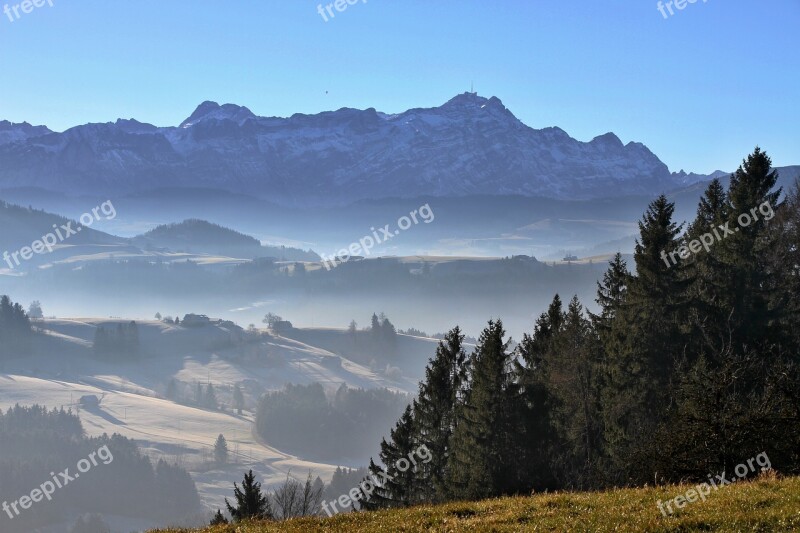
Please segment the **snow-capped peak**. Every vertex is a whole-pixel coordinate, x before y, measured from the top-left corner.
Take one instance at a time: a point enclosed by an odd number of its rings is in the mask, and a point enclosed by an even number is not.
[[[230,104],[219,105],[218,103],[211,101],[205,101],[197,107],[190,117],[181,123],[180,128],[188,128],[204,120],[230,120],[240,124],[246,120],[256,116],[246,107]]]

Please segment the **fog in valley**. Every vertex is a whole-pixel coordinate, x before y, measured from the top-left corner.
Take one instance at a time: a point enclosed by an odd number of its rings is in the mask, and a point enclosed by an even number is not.
[[[484,2],[279,2],[214,4],[178,1],[115,3],[28,0],[0,6],[0,49],[4,50],[0,89],[0,533],[147,533],[188,527],[231,532],[249,519],[271,522],[249,526],[314,531],[369,531],[769,530],[800,528],[781,491],[800,474],[800,161],[797,105],[787,95],[797,84],[797,1],[778,0],[761,10],[741,1],[640,3]],[[723,472],[771,492],[762,502],[736,495],[737,510],[704,500],[685,510],[676,485],[695,482],[699,492],[713,472]],[[608,509],[591,498],[619,496],[618,488],[643,491],[623,510]],[[748,458],[761,458],[742,475],[735,467]]]

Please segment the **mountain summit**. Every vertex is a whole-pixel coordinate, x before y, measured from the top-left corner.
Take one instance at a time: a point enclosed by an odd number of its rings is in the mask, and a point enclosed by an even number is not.
[[[186,128],[205,120],[230,120],[239,124],[248,119],[256,117],[248,108],[231,104],[226,104],[221,106],[215,102],[207,101],[199,105],[191,116],[179,125],[182,128]]]
[[[30,186],[74,194],[93,193],[116,195],[168,187],[205,187],[258,196],[278,203],[311,205],[342,204],[364,199],[423,196],[458,196],[478,194],[501,194],[586,199],[625,194],[651,194],[682,185],[680,177],[671,174],[663,163],[641,143],[624,144],[611,132],[587,142],[577,141],[557,127],[534,129],[524,124],[496,97],[487,98],[468,92],[456,96],[439,107],[413,109],[397,114],[346,108],[314,115],[296,114],[288,118],[258,117],[245,107],[208,101],[201,103],[190,116],[177,127],[158,127],[131,119],[103,124],[87,124],[59,133],[26,124],[0,123],[0,188]]]

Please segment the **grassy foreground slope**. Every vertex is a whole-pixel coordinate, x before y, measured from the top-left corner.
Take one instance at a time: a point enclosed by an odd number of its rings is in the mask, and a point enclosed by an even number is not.
[[[607,531],[624,532],[712,531],[734,532],[753,531],[767,532],[800,531],[800,477],[778,479],[766,478],[751,482],[740,482],[713,491],[705,502],[690,503],[670,517],[663,517],[655,502],[670,500],[690,489],[692,485],[618,490],[599,493],[572,493],[542,494],[529,497],[504,498],[471,503],[454,503],[435,507],[429,506],[400,510],[340,515],[330,519],[302,519],[279,523],[255,523],[224,526],[202,530],[206,533],[327,532],[463,532],[574,531],[587,532]],[[172,533],[186,530],[167,530]]]

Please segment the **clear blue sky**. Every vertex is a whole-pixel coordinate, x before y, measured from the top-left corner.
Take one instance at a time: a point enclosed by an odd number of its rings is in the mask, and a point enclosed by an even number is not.
[[[698,171],[732,170],[757,143],[769,151],[777,165],[800,164],[800,0],[698,0],[665,20],[652,0],[371,0],[355,3],[325,23],[314,0],[135,0],[53,0],[12,22],[0,12],[0,119],[46,125],[59,131],[78,124],[134,117],[157,125],[178,125],[203,100],[245,105],[258,115],[283,116],[349,107],[377,109],[386,112],[439,105],[474,84],[481,96],[497,96],[524,122],[533,127],[559,126],[581,141],[612,130],[624,141],[645,142],[672,170]]]

